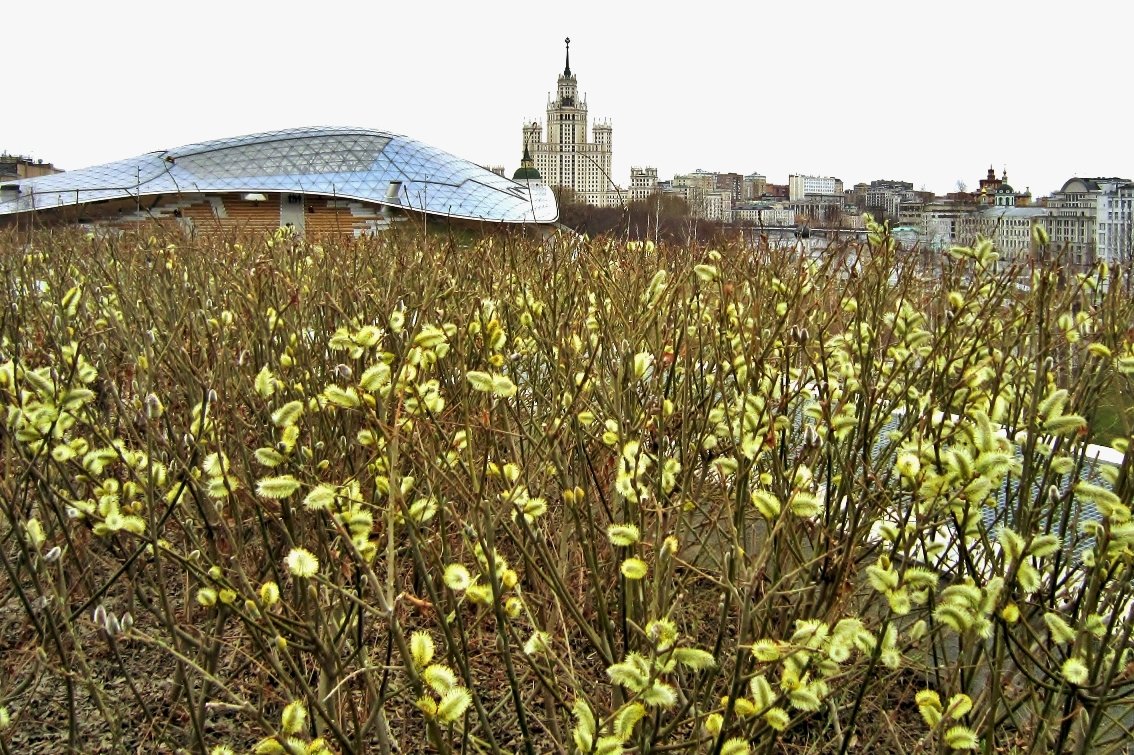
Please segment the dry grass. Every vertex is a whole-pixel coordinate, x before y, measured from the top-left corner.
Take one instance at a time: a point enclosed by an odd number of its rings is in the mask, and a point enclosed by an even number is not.
[[[0,553],[4,570],[0,698],[13,724],[0,738],[6,750],[289,752],[573,751],[590,742],[598,752],[943,752],[977,742],[987,751],[1121,751],[1131,704],[1129,596],[1129,456],[1095,490],[1077,486],[1090,469],[1084,442],[1098,406],[1134,374],[1131,307],[1111,278],[1062,279],[1055,263],[994,273],[984,246],[921,270],[877,229],[869,245],[837,247],[810,261],[787,249],[650,247],[607,241],[399,234],[348,243],[307,244],[287,236],[193,240],[168,235],[96,237],[67,231],[0,236],[0,392],[7,410],[0,436]],[[1086,502],[1107,514],[1097,532],[1075,529]],[[319,562],[309,572],[293,559],[301,547]],[[1061,637],[1044,616],[1062,617],[1071,636]],[[935,720],[929,689],[947,710]]]

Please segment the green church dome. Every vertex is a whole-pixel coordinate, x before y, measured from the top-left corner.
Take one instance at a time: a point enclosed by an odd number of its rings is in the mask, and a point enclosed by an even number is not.
[[[542,178],[539,172],[534,166],[534,162],[531,157],[527,144],[525,145],[520,167],[513,174],[512,180],[517,181],[541,181]]]

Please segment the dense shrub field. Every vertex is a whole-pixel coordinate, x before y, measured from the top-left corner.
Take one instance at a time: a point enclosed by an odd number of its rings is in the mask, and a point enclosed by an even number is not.
[[[309,244],[288,236],[195,240],[162,233],[110,236],[54,231],[0,236],[0,660],[0,748],[5,752],[389,753],[394,752],[796,753],[1127,752],[1134,720],[1132,457],[1126,435],[1100,438],[1090,427],[1108,397],[1130,395],[1134,373],[1134,313],[1124,269],[1066,274],[1038,231],[1033,257],[1001,272],[987,243],[933,259],[899,252],[877,226],[868,244],[832,247],[816,258],[765,246],[671,247],[566,237],[457,239],[399,231],[377,239]]]

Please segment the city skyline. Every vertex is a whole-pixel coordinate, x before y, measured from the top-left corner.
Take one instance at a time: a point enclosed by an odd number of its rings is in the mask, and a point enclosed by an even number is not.
[[[613,124],[613,180],[625,188],[631,166],[655,166],[662,178],[695,170],[757,172],[780,184],[792,173],[837,176],[847,186],[880,178],[905,180],[943,195],[963,180],[971,190],[990,164],[1018,189],[1046,196],[1073,176],[1133,176],[1134,156],[1106,124],[1124,109],[1123,24],[1106,23],[1108,5],[1087,1],[1066,10],[954,2],[940,13],[899,3],[816,4],[800,9],[701,3],[695,13],[648,6],[572,4],[570,13],[499,2],[491,15],[472,5],[441,3],[426,8],[343,3],[313,13],[311,5],[287,2],[234,4],[205,0],[190,7],[123,2],[93,5],[49,0],[5,9],[5,18],[17,32],[0,44],[12,71],[26,72],[28,85],[11,88],[0,147],[76,170],[143,149],[156,150],[226,135],[307,125],[343,125],[379,128],[419,138],[482,165],[504,165],[510,174],[520,161],[519,126],[542,115],[563,65],[563,37],[571,36],[572,68],[592,110]]]

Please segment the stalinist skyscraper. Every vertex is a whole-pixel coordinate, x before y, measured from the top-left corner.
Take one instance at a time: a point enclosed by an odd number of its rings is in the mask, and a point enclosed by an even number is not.
[[[524,144],[543,180],[549,186],[573,189],[575,199],[596,206],[619,206],[621,200],[612,178],[612,127],[608,121],[596,122],[593,128],[593,141],[588,141],[588,111],[585,97],[580,98],[575,74],[571,72],[569,51],[570,39],[566,38],[566,65],[558,80],[556,96],[548,99],[546,112],[547,140],[543,140],[543,126],[536,120],[525,123],[523,129]]]

